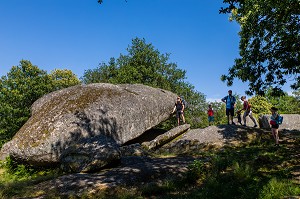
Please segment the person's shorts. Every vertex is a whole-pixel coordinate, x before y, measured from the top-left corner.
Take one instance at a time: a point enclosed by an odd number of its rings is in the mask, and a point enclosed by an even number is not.
[[[214,116],[208,116],[208,120],[209,122],[213,122],[214,120]]]
[[[228,117],[229,113],[231,116],[234,116],[234,109],[233,108],[231,109],[226,108],[226,114]]]
[[[183,113],[182,111],[176,111],[176,118],[177,118],[181,117],[179,116],[184,114]]]
[[[273,125],[271,125],[271,128],[278,129],[279,127],[279,125],[277,124]]]

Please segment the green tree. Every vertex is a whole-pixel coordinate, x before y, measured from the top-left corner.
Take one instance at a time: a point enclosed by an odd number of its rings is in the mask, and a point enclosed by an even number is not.
[[[56,69],[52,71],[51,71],[49,75],[48,75],[51,81],[51,91],[59,90],[65,88],[76,85],[80,84],[81,82],[71,70],[63,69]]]
[[[186,77],[186,71],[179,69],[176,63],[169,62],[170,56],[168,53],[164,54],[160,53],[151,43],[146,43],[145,39],[134,38],[131,45],[127,49],[128,54],[124,55],[122,53],[118,59],[111,58],[108,64],[104,63],[100,64],[96,69],[90,69],[85,71],[82,80],[85,84],[92,83],[97,83],[97,82],[118,84],[127,83],[131,84],[138,83],[148,85],[153,87],[160,88],[171,91],[179,95],[184,97],[189,104],[189,108],[186,112],[187,120],[194,127],[201,125],[196,118],[205,115],[205,111],[201,108],[205,103],[205,97],[202,93],[195,91],[194,86],[185,81]]]
[[[294,76],[295,83],[290,86],[295,89],[300,87],[300,44],[300,0],[294,0],[223,0],[227,7],[221,8],[220,13],[231,13],[230,18],[240,24],[241,29],[239,33],[240,37],[239,51],[240,57],[235,60],[235,64],[230,68],[227,75],[222,75],[221,79],[227,82],[228,85],[232,85],[235,77],[245,82],[249,82],[249,90],[245,93],[252,95],[253,93],[258,94],[272,86],[272,95],[283,95],[282,86],[287,83],[286,76]]]
[[[11,139],[12,137],[30,117],[30,108],[33,102],[45,94],[59,89],[80,83],[74,74],[67,70],[56,70],[48,75],[46,71],[41,70],[36,66],[31,64],[31,62],[26,60],[21,60],[19,66],[13,66],[6,76],[2,76],[0,80],[0,101],[1,105],[0,110],[0,148],[3,143]]]
[[[253,97],[248,100],[251,105],[251,108],[253,112],[255,117],[262,115],[267,115],[271,113],[270,110],[272,106],[272,105],[268,100],[266,97],[260,96],[258,95]]]
[[[298,88],[298,89],[293,91],[292,93],[298,101],[299,99],[300,101],[300,88]]]
[[[49,80],[45,71],[40,70],[37,66],[33,66],[29,61],[23,60],[20,62],[20,66],[13,66],[10,71],[7,75],[1,77],[1,94],[0,99],[1,103],[0,118],[0,128],[1,140],[10,139],[14,134],[27,120],[30,114],[30,107],[33,102],[51,88],[48,87],[50,80]]]
[[[285,93],[285,95],[279,96],[275,96],[271,95],[271,91],[269,91],[266,93],[266,97],[269,102],[271,104],[279,109],[280,113],[285,114],[299,114],[300,112],[300,101],[297,97],[288,95],[288,93]]]
[[[94,69],[86,70],[82,79],[84,83],[88,84],[89,83],[103,82],[110,83],[139,83],[168,90],[175,91],[179,91],[177,90],[184,87],[189,88],[184,81],[186,72],[186,71],[177,68],[177,64],[169,62],[169,54],[162,54],[151,44],[147,44],[144,39],[136,38],[132,40],[132,45],[127,48],[128,55],[120,55],[119,59],[111,58],[109,64],[102,63],[98,68]]]

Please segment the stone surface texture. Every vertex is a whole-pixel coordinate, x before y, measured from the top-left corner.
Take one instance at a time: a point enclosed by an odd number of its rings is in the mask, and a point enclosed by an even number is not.
[[[161,135],[157,136],[155,139],[148,142],[141,143],[143,144],[141,145],[148,149],[151,150],[151,149],[155,149],[169,142],[179,136],[185,132],[190,128],[190,124],[183,124],[185,125],[181,125],[174,128]]]
[[[7,156],[10,155],[19,160],[24,161],[37,166],[44,166],[60,164],[62,160],[71,164],[70,157],[74,158],[80,156],[79,162],[84,162],[84,165],[75,166],[78,168],[89,168],[87,161],[93,160],[96,165],[103,165],[101,162],[106,154],[108,159],[113,162],[112,157],[119,159],[118,146],[141,135],[147,130],[157,125],[170,117],[177,95],[168,91],[139,84],[131,85],[117,85],[98,83],[97,84],[79,85],[71,87],[48,94],[36,101],[32,107],[32,116],[19,131],[10,142],[6,143],[2,148],[0,154],[0,158],[3,159]],[[98,159],[93,159],[91,155],[87,158],[87,154],[95,154],[100,152],[101,154]],[[97,141],[103,147],[89,147],[96,146]],[[105,147],[111,150],[104,150]],[[89,160],[84,161],[85,157]]]

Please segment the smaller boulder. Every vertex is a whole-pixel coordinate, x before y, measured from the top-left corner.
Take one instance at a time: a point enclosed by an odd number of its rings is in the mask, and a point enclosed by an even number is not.
[[[269,130],[271,128],[269,122],[269,117],[267,115],[263,115],[259,117],[259,122],[258,120],[260,128]]]
[[[165,133],[161,135],[160,135],[153,140],[149,142],[146,142],[142,143],[142,146],[150,150],[153,149],[155,149],[169,142],[180,135],[185,132],[189,129],[190,129],[190,124],[185,124],[176,127]]]

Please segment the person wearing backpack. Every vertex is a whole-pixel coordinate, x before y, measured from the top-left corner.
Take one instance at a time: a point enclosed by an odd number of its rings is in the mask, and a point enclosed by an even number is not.
[[[279,146],[279,124],[283,123],[282,122],[283,117],[279,115],[277,111],[279,110],[275,107],[273,107],[270,109],[272,114],[270,118],[270,123],[272,131],[272,134],[275,141],[275,146]]]
[[[185,115],[185,111],[187,108],[187,103],[185,99],[184,100],[183,96],[180,96],[181,101],[184,106],[184,110],[182,114],[184,116]]]
[[[180,116],[182,119],[183,123],[185,123],[185,118],[183,112],[184,114],[184,108],[185,108],[180,97],[181,96],[178,96],[173,110],[173,114],[176,110],[176,116],[178,124],[179,127],[180,123]]]
[[[244,122],[243,126],[246,126],[246,118],[248,115],[253,122],[254,124],[254,127],[257,127],[257,123],[255,119],[252,114],[251,105],[246,99],[246,96],[242,96],[241,99],[243,102],[243,109],[241,110],[244,110],[243,118],[243,122]]]
[[[234,121],[233,123],[234,113],[234,109],[236,101],[235,97],[232,94],[232,90],[229,90],[228,92],[228,96],[226,96],[220,100],[226,104],[226,113],[228,125],[229,123],[230,125],[229,121],[231,120],[231,124],[235,125]]]

